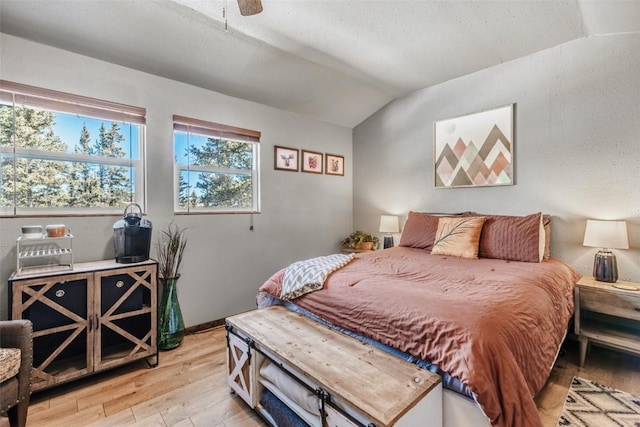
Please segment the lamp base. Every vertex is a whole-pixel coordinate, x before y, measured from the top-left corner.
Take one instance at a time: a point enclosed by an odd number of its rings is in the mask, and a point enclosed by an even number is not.
[[[385,236],[384,238],[383,249],[386,249],[394,246],[394,243],[393,236]]]
[[[593,273],[594,279],[598,281],[614,283],[618,280],[618,274],[616,257],[611,251],[605,249],[601,250],[595,255]]]

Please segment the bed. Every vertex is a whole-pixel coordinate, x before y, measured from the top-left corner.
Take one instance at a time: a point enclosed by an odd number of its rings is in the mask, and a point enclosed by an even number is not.
[[[579,276],[572,267],[559,260],[545,256],[550,234],[544,230],[544,218],[541,213],[520,217],[471,214],[451,216],[432,215],[410,212],[398,247],[356,255],[339,268],[329,271],[321,286],[307,287],[301,292],[282,294],[288,285],[284,279],[291,268],[278,271],[259,288],[258,307],[281,304],[337,329],[373,344],[441,375],[446,391],[444,395],[444,425],[542,426],[533,398],[545,384],[565,335],[573,309],[573,287]]]

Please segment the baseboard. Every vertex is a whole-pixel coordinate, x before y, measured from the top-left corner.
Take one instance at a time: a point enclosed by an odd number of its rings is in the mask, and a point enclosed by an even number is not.
[[[212,321],[192,326],[185,328],[185,334],[193,334],[201,332],[207,330],[222,326],[225,322],[225,318]]]

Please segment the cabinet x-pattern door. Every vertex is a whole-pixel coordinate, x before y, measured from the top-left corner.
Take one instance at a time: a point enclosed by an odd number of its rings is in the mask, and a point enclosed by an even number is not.
[[[95,303],[96,322],[99,326],[96,333],[95,368],[101,369],[127,361],[146,357],[155,353],[157,336],[156,303],[156,268],[151,268],[133,267],[119,271],[117,275],[112,272],[96,272]]]
[[[33,324],[34,355],[32,376],[33,388],[37,389],[64,381],[69,378],[85,374],[93,370],[93,323],[88,314],[93,303],[93,295],[91,291],[93,284],[93,279],[83,274],[69,275],[23,280],[13,290],[12,311],[21,317],[30,319]]]

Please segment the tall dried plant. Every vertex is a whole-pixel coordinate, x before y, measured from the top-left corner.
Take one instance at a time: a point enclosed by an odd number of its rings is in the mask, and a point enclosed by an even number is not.
[[[163,230],[158,240],[159,277],[165,279],[177,278],[179,275],[179,270],[182,260],[187,240],[185,233],[186,229],[182,229],[172,222],[168,226],[167,230]]]

